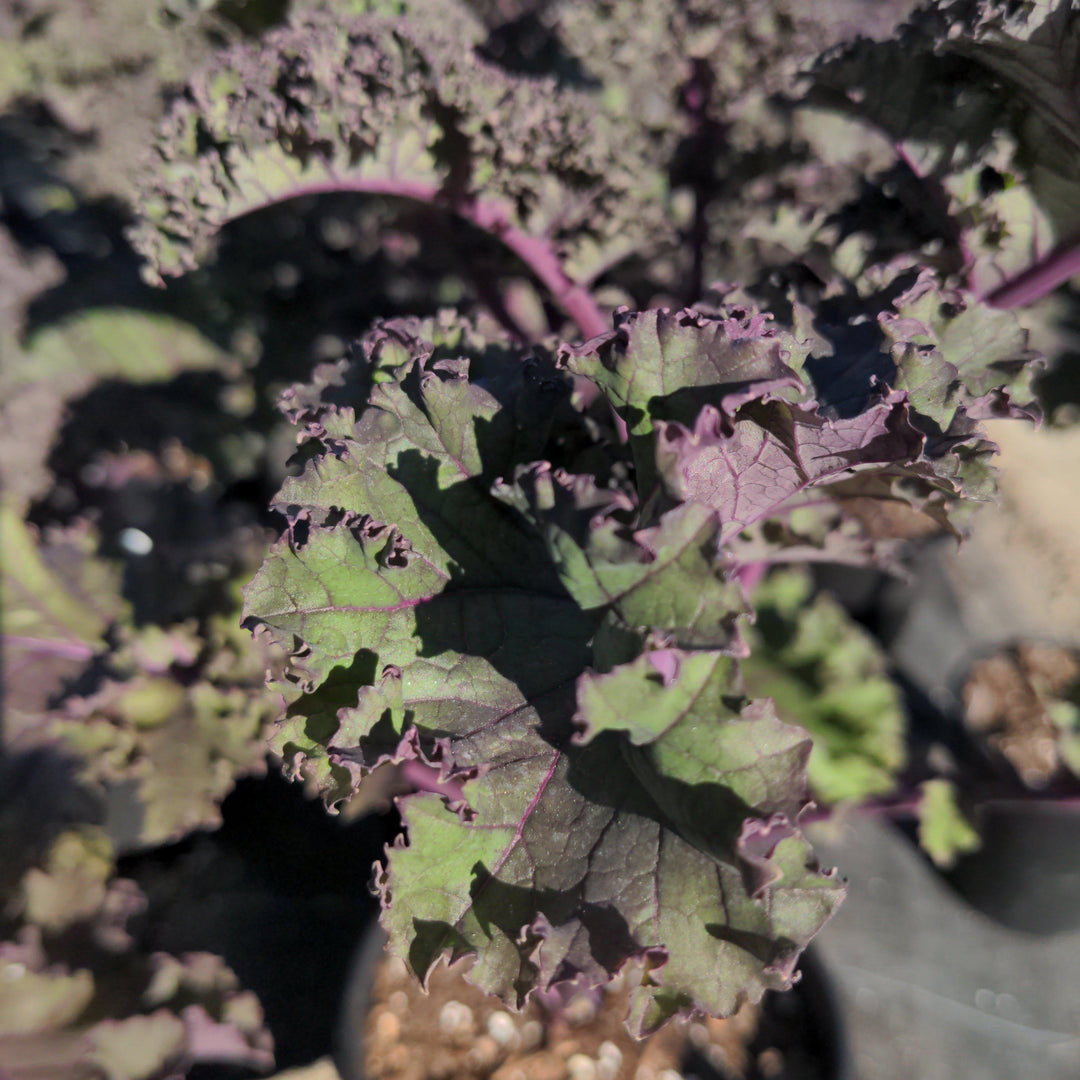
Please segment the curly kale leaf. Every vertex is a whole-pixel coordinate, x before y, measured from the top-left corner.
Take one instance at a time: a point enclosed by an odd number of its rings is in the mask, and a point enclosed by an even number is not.
[[[958,793],[953,783],[947,779],[935,778],[920,784],[920,799],[917,811],[919,844],[934,863],[942,869],[951,869],[962,856],[981,848],[982,838],[959,804]]]
[[[273,654],[254,646],[236,624],[236,611],[178,625],[131,627],[132,610],[121,594],[119,570],[98,556],[96,538],[84,522],[39,536],[8,507],[0,506],[0,535],[9,558],[0,585],[4,616],[5,744],[14,751],[49,744],[71,762],[87,786],[71,794],[95,802],[97,794],[107,796],[115,813],[110,823],[114,843],[126,850],[175,840],[196,828],[220,824],[219,806],[239,778],[265,769],[267,730],[280,705],[265,688],[265,671],[276,662]]]
[[[629,958],[645,958],[652,971],[634,1007],[633,1027],[646,1032],[683,1009],[723,1013],[789,982],[798,953],[837,904],[842,889],[817,867],[794,822],[805,801],[806,737],[742,695],[731,653],[741,651],[735,624],[746,603],[717,563],[719,522],[713,509],[690,501],[655,514],[642,509],[619,461],[608,460],[609,484],[573,469],[599,428],[570,407],[570,382],[543,353],[524,354],[443,325],[408,323],[384,325],[347,360],[286,397],[285,406],[305,428],[307,467],[281,491],[276,504],[291,523],[245,594],[249,622],[294,649],[284,687],[290,703],[276,743],[291,769],[315,777],[331,802],[347,799],[367,772],[385,760],[428,762],[459,795],[416,794],[401,801],[408,840],[393,847],[379,879],[390,942],[422,978],[441,954],[477,953],[472,980],[515,1005],[534,988],[581,975],[594,982],[609,979]],[[590,452],[594,463],[621,453],[600,441]]]
[[[68,405],[104,379],[121,379],[136,384],[164,382],[182,372],[223,369],[229,356],[183,319],[120,307],[90,308],[37,331],[21,343],[9,329],[15,322],[0,328],[0,348],[4,353],[0,373],[0,451],[0,481],[3,485],[5,504],[19,510],[48,490],[51,476],[45,464],[61,428]]]
[[[200,635],[194,623],[120,631],[118,646],[97,658],[105,674],[95,690],[85,696],[70,696],[49,715],[48,733],[81,762],[80,778],[111,793],[113,807],[128,804],[126,813],[116,814],[112,833],[118,846],[127,850],[171,842],[196,829],[220,825],[220,805],[240,777],[265,771],[266,737],[280,704],[264,687],[264,676],[274,657],[255,646],[235,626],[233,617],[215,617]]]
[[[369,771],[387,762],[417,762],[431,770],[434,790],[402,799],[405,834],[378,877],[391,944],[422,979],[441,955],[477,954],[472,979],[512,1004],[565,978],[603,981],[634,957],[651,969],[633,1008],[632,1026],[646,1032],[681,1010],[721,1013],[788,981],[796,956],[840,899],[839,885],[817,869],[795,822],[806,802],[806,753],[799,693],[784,696],[786,715],[746,696],[736,659],[747,651],[738,620],[748,610],[739,581],[751,562],[805,559],[813,529],[799,515],[906,498],[945,513],[985,491],[976,465],[991,452],[977,418],[1020,411],[1025,338],[927,280],[897,278],[868,320],[874,298],[840,297],[837,324],[809,324],[796,298],[788,305],[797,333],[745,305],[729,304],[714,312],[621,312],[611,332],[552,354],[491,341],[451,318],[384,323],[341,360],[283,396],[283,408],[301,430],[302,473],[286,482],[275,503],[289,524],[245,594],[248,624],[292,651],[281,687],[289,704],[275,742],[291,772],[314,779],[331,805],[349,800]],[[789,641],[770,643],[813,682],[862,687],[887,706],[882,674],[843,627],[833,626],[854,666],[835,668]],[[864,783],[879,791],[899,761],[893,738],[832,742],[833,753],[875,762]],[[590,382],[626,425],[630,444],[620,443],[572,391],[571,375]],[[841,714],[814,717],[806,722],[827,729]]]
[[[260,41],[223,50],[208,69],[195,75],[168,115],[145,184],[135,242],[161,272],[174,273],[193,268],[222,224],[254,209],[298,195],[341,190],[414,199],[445,207],[502,239],[536,269],[560,250],[563,273],[583,277],[634,247],[662,219],[656,198],[661,179],[648,180],[625,154],[626,135],[596,111],[587,92],[559,88],[553,80],[514,78],[483,60],[446,23],[312,10],[298,14],[291,25],[268,33]]]
[[[924,199],[930,205],[939,204],[951,220],[942,237],[955,246],[967,284],[981,292],[993,292],[1051,253],[1057,244],[1073,244],[1080,221],[1077,210],[1080,179],[1076,150],[1080,143],[1080,114],[1075,105],[1080,79],[1080,21],[1072,1],[1014,4],[993,0],[942,0],[921,6],[889,41],[858,41],[825,57],[815,70],[812,99],[869,121],[891,138],[903,163],[926,184]]]
[[[771,95],[790,89],[795,74],[833,41],[875,21],[866,11],[846,11],[843,3],[820,7],[784,0],[753,0],[737,5],[718,5],[708,0],[558,0],[544,5],[538,16],[585,75],[603,84],[602,107],[644,128],[658,148],[670,153],[675,142],[686,135],[694,113],[725,117],[746,95],[761,91]],[[565,59],[561,65],[569,78],[570,63]]]
[[[852,500],[906,500],[944,524],[962,513],[962,500],[990,498],[994,490],[988,460],[994,449],[981,433],[976,420],[993,415],[1034,415],[1028,399],[1031,356],[1025,335],[1011,315],[975,305],[958,292],[942,290],[927,273],[893,282],[891,303],[884,294],[823,304],[811,332],[805,309],[790,302],[792,331],[745,304],[721,303],[715,312],[619,312],[614,330],[583,345],[563,348],[559,360],[569,371],[596,382],[628,423],[640,497],[705,503],[719,514],[721,544],[737,544],[747,558],[801,559],[813,554],[800,537],[805,523],[790,531],[791,517],[812,506],[818,514],[842,509]],[[773,541],[744,542],[770,522]],[[858,558],[857,546],[847,545],[844,562]]]
[[[106,633],[129,613],[119,590],[119,572],[97,556],[97,538],[84,522],[63,531],[52,529],[41,536],[10,506],[0,502],[0,540],[6,553],[3,572],[0,576],[0,605],[2,609],[3,681],[5,689],[4,742],[9,747],[31,745],[41,738],[49,709],[66,685],[83,671],[92,657],[106,649]]]

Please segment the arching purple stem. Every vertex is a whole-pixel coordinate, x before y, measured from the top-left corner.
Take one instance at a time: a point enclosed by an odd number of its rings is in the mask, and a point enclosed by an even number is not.
[[[545,287],[554,303],[573,321],[586,340],[610,330],[610,322],[589,291],[566,273],[553,243],[547,238],[531,236],[512,224],[502,208],[475,198],[453,199],[436,185],[407,180],[340,178],[293,188],[275,197],[269,197],[264,205],[275,205],[298,197],[351,193],[403,198],[445,209],[494,236],[519,257]],[[613,423],[619,440],[625,444],[629,439],[625,421],[612,410]],[[584,405],[596,398],[595,387],[577,379]]]
[[[343,178],[293,188],[266,203],[271,205],[300,197],[330,194],[352,193],[403,198],[444,208],[497,238],[519,257],[545,287],[553,300],[576,325],[584,338],[591,338],[608,331],[610,323],[587,289],[569,277],[563,267],[553,244],[549,239],[531,236],[513,225],[501,207],[476,199],[452,200],[439,186],[406,180]]]
[[[996,287],[983,298],[990,306],[1007,309],[1025,306],[1043,297],[1073,277],[1080,273],[1080,238],[1074,236],[1056,247],[1011,279]]]

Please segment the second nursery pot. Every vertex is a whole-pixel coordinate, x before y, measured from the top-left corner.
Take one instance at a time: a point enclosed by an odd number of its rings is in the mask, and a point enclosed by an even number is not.
[[[385,954],[385,935],[375,923],[356,953],[338,1028],[337,1064],[343,1080],[642,1080],[680,1080],[694,1076],[707,1080],[844,1080],[849,1075],[842,1026],[826,972],[813,952],[805,954],[799,966],[803,977],[792,991],[767,994],[760,1006],[745,1006],[730,1019],[674,1022],[644,1041],[634,1040],[623,1023],[636,973],[627,971],[602,990],[572,990],[548,1001],[531,1000],[523,1011],[516,1014],[463,979],[469,960],[433,969],[426,994],[400,961]]]
[[[974,820],[982,841],[978,849],[962,856],[945,874],[946,881],[970,904],[1007,927],[1033,934],[1044,935],[1080,929],[1080,648],[1052,642],[1027,640],[997,647],[974,657],[957,684],[956,698],[962,705],[963,727],[960,734],[969,747],[965,772],[971,773],[973,793],[982,787],[988,793],[974,800]]]
[[[1031,934],[1044,935],[1080,929],[1080,807],[1057,805],[1051,802],[1013,801],[986,804],[980,808],[978,825],[983,844],[978,851],[963,857],[943,876],[968,903],[1005,926]]]

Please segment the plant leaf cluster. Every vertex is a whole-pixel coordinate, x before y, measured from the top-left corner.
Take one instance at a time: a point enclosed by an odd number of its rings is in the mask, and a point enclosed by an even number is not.
[[[772,697],[779,718],[806,728],[815,742],[808,766],[808,783],[815,799],[824,804],[855,803],[893,793],[906,758],[905,737],[906,722],[898,688],[889,677],[881,654],[871,637],[827,594],[812,595],[812,583],[805,571],[793,568],[770,575],[752,594],[757,621],[748,633],[750,655],[741,662],[748,694]]]
[[[1076,8],[1070,1],[1018,4],[955,0],[921,6],[891,40],[854,42],[825,57],[814,70],[812,98],[879,128],[945,215],[944,236],[969,287],[985,293],[1004,286],[1077,233],[1077,158],[1080,123],[1074,104],[1078,77]]]
[[[17,910],[3,913],[10,939],[0,942],[0,1050],[6,1075],[18,1080],[57,1080],[104,1075],[121,1080],[184,1074],[199,1062],[266,1069],[273,1063],[272,1042],[255,995],[240,990],[236,976],[217,956],[193,953],[181,958],[143,952],[131,924],[146,902],[134,882],[115,876],[110,842],[98,829],[82,828],[61,832],[37,865],[27,869],[19,885]]]
[[[814,346],[758,311],[733,303],[713,312],[619,311],[613,331],[578,345],[523,350],[454,319],[386,322],[357,344],[351,355],[283,396],[283,409],[300,430],[303,473],[285,484],[274,503],[289,525],[245,594],[248,623],[293,653],[281,687],[291,702],[274,743],[293,772],[316,779],[331,806],[348,800],[368,771],[387,761],[427,763],[454,793],[414,795],[400,802],[408,839],[393,848],[378,879],[391,944],[422,979],[440,954],[476,953],[476,983],[515,1005],[532,989],[576,977],[600,982],[633,957],[653,968],[634,1006],[633,1025],[642,1033],[683,1009],[723,1013],[789,980],[798,951],[830,914],[842,889],[815,867],[796,820],[806,805],[806,737],[777,718],[771,701],[746,698],[736,659],[747,651],[738,623],[747,612],[738,542],[759,526],[776,562],[805,559],[805,545],[784,524],[804,504],[891,501],[908,484],[943,514],[971,493],[966,452],[985,452],[974,419],[986,405],[945,358],[930,327],[893,309],[880,314],[902,344],[890,377],[899,386],[911,357],[910,389],[891,389],[865,353],[817,365]],[[835,677],[848,693],[865,677],[890,715],[875,783],[896,759],[897,703],[865,660]],[[606,419],[612,410],[628,434],[624,445]],[[866,738],[854,756],[874,757]]]
[[[376,12],[348,17],[334,9],[299,12],[289,25],[266,34],[257,45],[241,44],[218,52],[213,64],[195,76],[167,116],[154,163],[142,183],[139,210],[145,221],[133,235],[137,245],[161,271],[175,273],[192,268],[225,222],[279,200],[317,191],[349,191],[433,202],[509,239],[513,230],[557,244],[569,273],[587,277],[631,247],[657,218],[659,188],[631,170],[625,144],[634,134],[595,114],[591,97],[547,79],[512,78],[470,49],[470,36],[452,33],[459,19],[402,19]]]

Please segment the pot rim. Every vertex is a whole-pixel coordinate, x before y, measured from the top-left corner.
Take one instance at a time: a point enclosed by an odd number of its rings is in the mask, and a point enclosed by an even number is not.
[[[342,1080],[366,1080],[363,1070],[363,1039],[356,1037],[356,1023],[359,1018],[365,1017],[370,1007],[376,969],[385,956],[388,936],[376,916],[365,930],[349,964],[346,988],[335,1028],[333,1058]],[[769,993],[803,993],[815,1032],[821,1035],[819,1046],[825,1050],[825,1075],[831,1080],[853,1080],[847,1029],[840,1003],[839,990],[819,952],[812,943],[800,955],[797,969],[801,972],[800,981],[787,991],[773,991]]]

